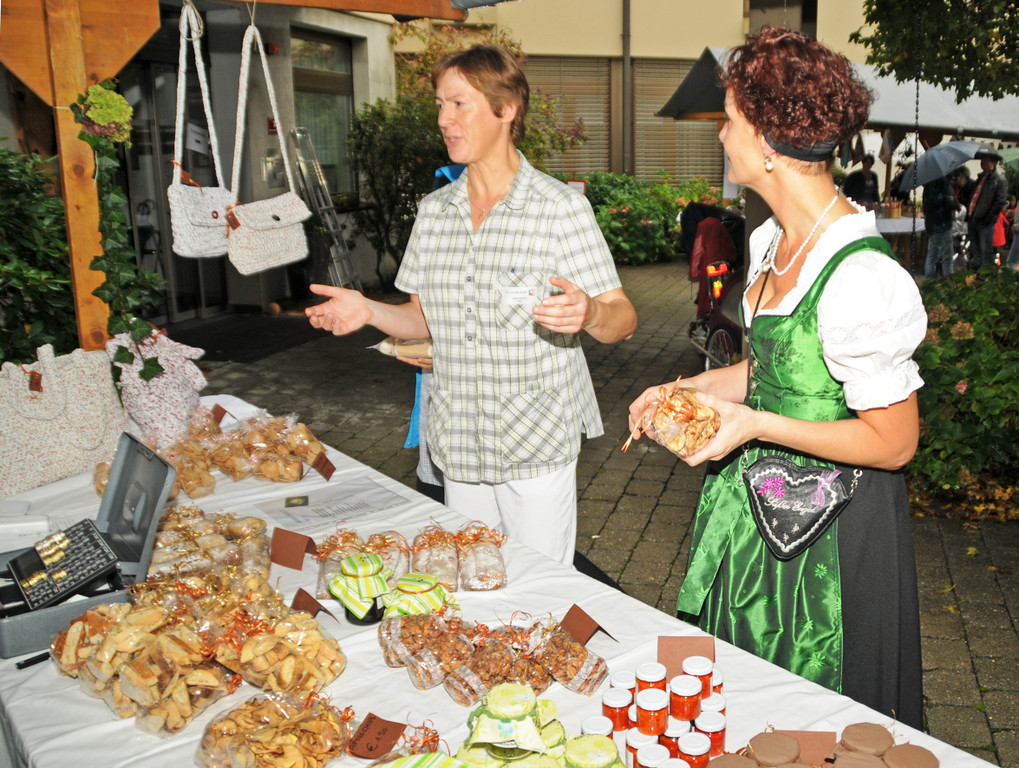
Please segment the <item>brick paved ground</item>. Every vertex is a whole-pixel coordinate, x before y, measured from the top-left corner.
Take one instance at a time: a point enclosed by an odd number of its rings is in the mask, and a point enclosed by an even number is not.
[[[638,310],[639,328],[632,340],[611,346],[584,343],[607,430],[605,436],[585,442],[578,464],[579,515],[577,548],[636,598],[671,614],[688,555],[690,523],[702,475],[644,439],[624,454],[618,450],[626,435],[627,405],[647,386],[698,371],[701,362],[685,333],[695,307],[684,269],[674,264],[620,269],[624,287]],[[914,518],[921,596],[926,711],[929,733],[998,765],[1019,768],[1019,642],[1014,619],[1019,609],[1019,576],[1015,572],[1019,538],[1017,526]],[[382,338],[378,331],[368,330],[343,338],[324,336],[252,363],[204,363],[210,391],[237,395],[274,413],[296,412],[323,441],[413,488],[417,451],[403,449],[413,398],[413,376],[407,366],[365,348]]]

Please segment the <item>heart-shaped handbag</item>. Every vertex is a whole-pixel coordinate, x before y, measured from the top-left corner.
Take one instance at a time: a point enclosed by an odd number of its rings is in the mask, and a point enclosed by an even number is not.
[[[862,473],[857,468],[848,491],[841,479],[842,471],[829,466],[800,466],[781,456],[763,456],[740,473],[747,489],[755,522],[764,541],[774,556],[783,561],[793,559],[814,543],[827,529],[849,502]]]

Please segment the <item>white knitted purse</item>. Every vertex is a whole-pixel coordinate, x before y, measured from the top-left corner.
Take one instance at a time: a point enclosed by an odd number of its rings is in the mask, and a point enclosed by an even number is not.
[[[207,81],[200,43],[201,21],[191,2],[185,2],[180,17],[180,39],[174,143],[174,164],[171,183],[167,190],[173,240],[173,251],[179,256],[199,258],[221,256],[227,253],[227,235],[226,212],[233,199],[223,180],[217,137],[211,108]],[[186,105],[187,46],[191,42],[209,133],[210,151],[218,186],[205,188],[192,182],[186,184],[181,180],[184,172],[182,165],[183,139]]]
[[[238,101],[232,179],[235,203],[240,183],[241,160],[243,152],[245,119],[251,47],[253,42],[259,54],[273,116],[277,127],[281,153],[288,183],[289,190],[279,196],[246,204],[233,204],[227,214],[228,228],[228,258],[241,274],[248,275],[304,259],[308,253],[308,246],[302,222],[312,214],[301,198],[293,191],[294,179],[285,144],[274,91],[260,34],[254,25],[250,25],[244,36],[238,90]]]
[[[128,428],[128,420],[113,383],[109,358],[103,350],[88,352],[78,348],[68,355],[56,357],[50,344],[37,349],[38,362],[21,366],[5,362],[0,370],[0,498],[25,491],[82,472],[94,470],[96,464],[113,456],[122,432]]]

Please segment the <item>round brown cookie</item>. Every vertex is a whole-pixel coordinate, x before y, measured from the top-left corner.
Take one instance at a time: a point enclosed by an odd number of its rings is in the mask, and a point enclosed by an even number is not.
[[[878,756],[861,752],[845,752],[837,757],[834,764],[834,768],[887,768],[885,762]]]
[[[847,726],[842,732],[841,744],[851,751],[880,756],[893,745],[894,739],[886,728],[874,723],[862,722]]]
[[[935,755],[925,748],[910,744],[903,744],[890,747],[882,757],[888,768],[939,768],[939,760]]]
[[[799,742],[791,735],[774,732],[763,732],[750,739],[747,749],[747,755],[752,758],[761,766],[769,768],[796,761],[799,757],[800,749]]]
[[[758,764],[752,759],[743,755],[727,753],[711,760],[710,763],[711,768],[757,768]]]

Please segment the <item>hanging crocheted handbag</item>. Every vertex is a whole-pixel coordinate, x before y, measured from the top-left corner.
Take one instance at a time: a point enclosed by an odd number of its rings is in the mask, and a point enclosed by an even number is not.
[[[86,471],[93,471],[96,464],[113,456],[121,434],[128,428],[128,420],[113,384],[109,359],[103,350],[88,352],[78,348],[68,355],[56,357],[50,344],[37,349],[38,362],[28,365],[4,363],[0,372],[0,498],[15,494]]]
[[[179,26],[180,34],[175,131],[174,138],[174,164],[171,184],[167,190],[173,240],[173,250],[178,256],[198,258],[222,256],[227,253],[226,211],[233,200],[230,190],[226,188],[223,177],[204,64],[199,40],[201,25],[200,18],[190,2],[186,2],[182,9]],[[191,181],[186,185],[182,179],[186,174],[181,165],[186,104],[187,47],[189,42],[193,45],[195,63],[208,127],[211,159],[213,163],[218,185],[214,187],[201,186]],[[195,38],[190,36],[194,30]]]
[[[274,91],[260,34],[254,25],[250,25],[244,36],[240,72],[235,143],[234,149],[232,183],[234,202],[227,214],[228,230],[228,258],[241,274],[248,275],[304,259],[308,253],[308,246],[302,222],[312,214],[294,190],[294,179],[285,144]],[[281,153],[290,190],[276,197],[244,204],[236,204],[244,142],[245,117],[251,48],[253,43],[259,54],[272,112],[277,127]]]

